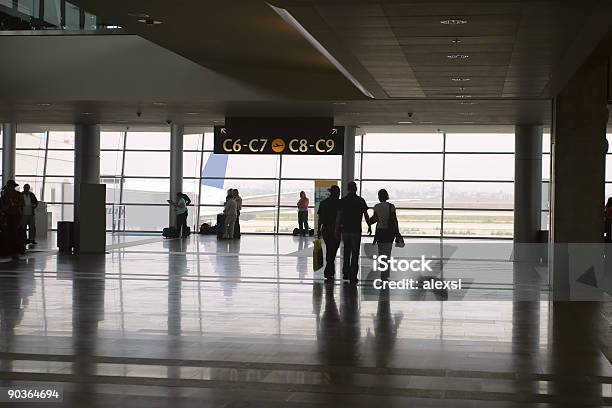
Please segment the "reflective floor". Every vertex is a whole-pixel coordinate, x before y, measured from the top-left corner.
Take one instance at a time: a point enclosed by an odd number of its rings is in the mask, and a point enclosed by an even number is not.
[[[312,238],[245,236],[239,241],[217,241],[212,237],[193,236],[186,240],[163,240],[155,236],[109,236],[107,255],[68,256],[55,254],[52,241],[43,243],[24,260],[0,262],[0,386],[57,385],[64,388],[64,407],[369,407],[426,407],[603,406],[612,404],[612,309],[608,303],[579,302],[549,303],[547,268],[539,262],[522,269],[510,261],[511,247],[509,242],[493,243],[487,250],[458,242],[410,241],[404,250],[425,253],[438,247],[440,260],[435,273],[447,279],[463,278],[466,289],[441,296],[434,292],[397,298],[387,291],[370,292],[371,247],[364,245],[359,287],[337,281],[333,286],[322,283],[322,271],[312,272]],[[35,402],[14,406],[39,406]]]

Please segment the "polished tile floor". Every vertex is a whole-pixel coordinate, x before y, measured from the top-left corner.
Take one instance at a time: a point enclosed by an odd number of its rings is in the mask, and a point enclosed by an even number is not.
[[[55,253],[52,240],[29,253],[27,260],[0,262],[0,387],[59,385],[64,388],[64,407],[374,407],[426,407],[603,406],[612,404],[612,309],[608,303],[548,302],[548,274],[544,264],[518,265],[510,261],[512,249],[509,242],[411,241],[399,256],[415,256],[420,253],[440,258],[433,274],[444,279],[464,279],[467,288],[444,294],[419,290],[417,295],[397,297],[387,291],[371,292],[371,246],[364,245],[360,286],[323,284],[321,271],[312,272],[312,239],[283,236],[245,236],[239,241],[217,241],[212,237],[193,236],[186,240],[166,240],[153,236],[109,236],[107,255],[68,256]],[[13,406],[40,406],[23,402]]]

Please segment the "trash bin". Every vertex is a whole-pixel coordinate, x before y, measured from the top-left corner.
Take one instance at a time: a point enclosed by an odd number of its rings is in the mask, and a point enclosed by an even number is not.
[[[57,245],[60,252],[71,253],[74,246],[74,222],[62,221],[57,223]]]

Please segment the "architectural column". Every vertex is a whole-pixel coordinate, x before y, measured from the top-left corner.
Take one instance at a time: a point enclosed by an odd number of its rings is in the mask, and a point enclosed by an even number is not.
[[[515,167],[514,190],[514,240],[515,244],[514,249],[515,259],[534,260],[532,256],[537,256],[540,251],[530,251],[530,249],[536,249],[537,245],[533,245],[539,241],[538,232],[541,228],[542,178],[542,139],[543,129],[541,125],[515,125]]]
[[[15,179],[16,144],[16,124],[12,123],[4,123],[2,129],[3,140],[2,149],[2,186],[4,186],[8,180]]]
[[[355,176],[354,172],[355,166],[355,150],[356,128],[355,126],[346,126],[344,136],[344,151],[342,157],[341,189],[341,196],[346,195],[348,183],[355,180]]]
[[[170,180],[169,199],[176,202],[176,194],[183,191],[183,147],[184,125],[172,124],[170,127],[171,146],[170,159]],[[169,225],[176,227],[176,215],[173,207],[170,207],[169,214]]]
[[[79,223],[81,198],[80,195],[80,188],[81,184],[100,184],[100,129],[98,125],[86,124],[75,124],[75,159],[74,182],[74,221]]]
[[[105,235],[106,225],[105,202],[106,194],[105,185],[100,183],[100,129],[98,125],[92,124],[75,124],[75,131],[74,208],[74,246],[75,252],[84,253],[103,253],[105,249]]]
[[[603,214],[605,187],[606,128],[608,120],[607,97],[608,75],[608,57],[591,57],[568,82],[565,87],[554,100],[552,145],[551,202],[551,241],[554,245],[553,251],[553,263],[550,268],[555,299],[567,299],[571,293],[570,286],[575,284],[576,278],[570,275],[570,260],[578,258],[571,255],[577,243],[602,243],[604,228]],[[596,249],[596,244],[580,249]],[[574,264],[573,269],[580,267]]]

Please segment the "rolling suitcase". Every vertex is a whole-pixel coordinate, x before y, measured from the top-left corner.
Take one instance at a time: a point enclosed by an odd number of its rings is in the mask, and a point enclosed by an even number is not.
[[[223,237],[225,229],[225,214],[221,213],[217,214],[217,239],[223,239]]]

